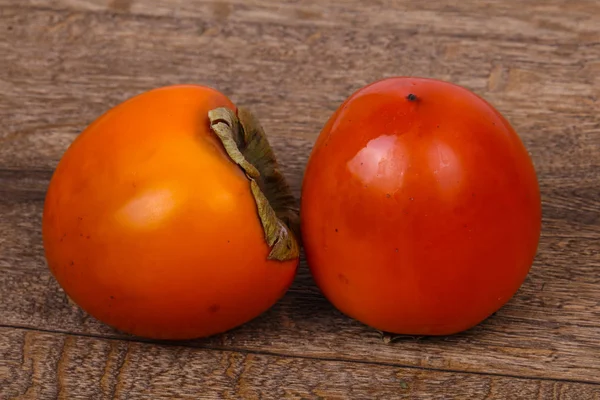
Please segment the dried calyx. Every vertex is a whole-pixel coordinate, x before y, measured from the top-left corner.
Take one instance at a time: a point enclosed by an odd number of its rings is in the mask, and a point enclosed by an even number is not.
[[[283,261],[299,258],[299,213],[295,199],[284,177],[280,171],[273,151],[258,120],[247,110],[239,108],[237,113],[227,108],[218,108],[208,112],[211,128],[221,141],[230,158],[244,171],[250,183],[250,187],[257,206],[257,210],[264,232],[266,241],[271,249],[268,259]]]

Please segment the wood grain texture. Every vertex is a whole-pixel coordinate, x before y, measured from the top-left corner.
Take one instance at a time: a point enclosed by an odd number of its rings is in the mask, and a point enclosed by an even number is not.
[[[478,374],[450,373],[360,363],[316,360],[226,351],[210,351],[179,346],[162,346],[128,341],[110,340],[60,334],[51,334],[25,330],[0,328],[0,398],[15,399],[164,399],[168,398],[205,399],[347,399],[441,399],[458,398],[481,399],[532,399],[591,400],[600,398],[600,388],[596,385],[503,377]]]
[[[53,169],[66,147],[85,126],[111,106],[146,89],[173,83],[194,82],[215,86],[259,115],[298,196],[303,170],[314,139],[331,113],[351,92],[370,81],[393,75],[419,75],[451,80],[489,99],[512,123],[532,154],[539,176],[543,199],[543,233],[536,262],[525,284],[512,301],[491,318],[469,332],[446,338],[412,339],[385,344],[374,331],[337,313],[319,294],[304,264],[290,293],[268,313],[237,330],[209,339],[185,344],[197,348],[268,353],[259,357],[297,356],[325,360],[364,361],[448,371],[466,371],[600,383],[600,79],[600,4],[596,1],[502,1],[424,2],[377,0],[366,7],[359,0],[307,1],[61,0],[0,0],[0,261],[0,325],[127,339],[89,317],[68,302],[45,267],[39,229],[45,189]],[[567,382],[560,393],[574,398]],[[67,336],[48,335],[60,344]],[[37,375],[38,383],[56,378]],[[187,349],[202,355],[208,350]],[[364,379],[350,374],[347,379]]]
[[[436,31],[435,27],[446,18],[430,18],[429,31],[407,35],[403,26],[411,21],[409,12],[403,13],[397,25],[375,31],[350,27],[343,29],[295,25],[291,23],[265,24],[249,10],[245,21],[212,19],[211,14],[201,14],[196,18],[149,17],[119,13],[8,7],[3,7],[0,25],[9,28],[0,31],[5,44],[0,50],[2,56],[3,128],[0,155],[3,165],[26,167],[40,166],[53,167],[66,146],[81,129],[109,107],[135,94],[156,86],[182,82],[198,82],[217,87],[239,103],[251,107],[260,116],[268,132],[279,135],[314,139],[330,114],[352,91],[369,82],[389,75],[421,75],[447,79],[470,88],[493,102],[511,121],[522,135],[541,170],[598,166],[593,150],[598,147],[600,79],[599,46],[595,36],[571,41],[566,34],[555,40],[525,42],[504,37],[487,26],[464,37],[456,37],[462,30],[458,23],[454,35]],[[533,30],[540,37],[544,37],[545,29]],[[565,156],[573,161],[565,166]]]
[[[566,37],[573,39],[591,38],[598,33],[595,24],[600,7],[595,0],[564,1],[558,0],[529,0],[526,10],[515,6],[520,4],[516,0],[502,2],[490,1],[473,1],[457,2],[450,0],[442,0],[435,3],[424,2],[418,3],[408,0],[376,0],[367,7],[358,0],[333,0],[324,4],[318,0],[284,1],[250,0],[110,0],[22,0],[22,5],[62,10],[70,10],[111,12],[160,17],[191,18],[210,18],[218,21],[229,20],[242,23],[252,22],[344,28],[349,26],[367,29],[376,26],[384,29],[397,28],[399,24],[417,29],[421,32],[435,31],[449,35],[474,36],[482,33],[520,40],[524,38],[538,41]],[[5,4],[11,4],[10,0],[2,0]]]

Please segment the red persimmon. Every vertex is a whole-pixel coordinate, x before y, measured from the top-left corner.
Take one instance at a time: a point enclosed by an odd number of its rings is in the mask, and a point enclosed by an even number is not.
[[[359,90],[346,100],[328,121],[317,140],[309,160],[303,184],[301,207],[303,239],[309,266],[316,282],[326,297],[342,312],[380,330],[399,334],[432,335],[452,334],[474,326],[496,311],[512,297],[526,278],[536,253],[541,227],[541,204],[538,184],[533,164],[522,142],[506,119],[486,101],[464,88],[439,80],[397,77],[376,82]]]

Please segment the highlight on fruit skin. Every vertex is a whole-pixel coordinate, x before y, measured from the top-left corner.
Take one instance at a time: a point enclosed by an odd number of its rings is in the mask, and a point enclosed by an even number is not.
[[[297,206],[260,124],[248,111],[236,107],[225,95],[208,87],[196,85],[174,85],[150,90],[113,107],[86,128],[64,153],[51,179],[45,202],[42,225],[44,248],[49,268],[70,299],[95,318],[121,331],[153,339],[188,339],[208,336],[235,328],[264,312],[283,296],[294,279],[299,258]]]
[[[536,254],[541,228],[541,203],[538,183],[533,163],[521,140],[509,123],[492,105],[465,88],[439,80],[410,77],[394,77],[375,82],[356,91],[334,113],[321,131],[309,159],[302,186],[301,217],[303,244],[311,273],[322,292],[343,313],[381,331],[409,335],[448,335],[468,329],[480,323],[511,299],[526,278]]]

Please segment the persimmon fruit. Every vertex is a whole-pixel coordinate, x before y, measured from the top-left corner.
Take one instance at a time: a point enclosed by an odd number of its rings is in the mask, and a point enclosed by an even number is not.
[[[188,339],[207,336],[232,329],[254,318],[272,306],[286,291],[295,276],[299,252],[294,230],[298,223],[296,206],[261,127],[249,112],[238,108],[223,94],[213,89],[197,85],[176,85],[146,91],[112,108],[87,127],[72,143],[59,161],[48,188],[43,215],[43,242],[49,268],[70,299],[99,320],[124,332],[155,339]]]
[[[379,330],[396,334],[425,335],[444,335],[460,332],[478,324],[504,305],[524,282],[536,254],[541,227],[541,199],[534,165],[522,141],[506,119],[488,102],[465,88],[439,80],[409,77],[394,77],[375,82],[357,91],[347,99],[331,117],[320,134],[309,159],[302,187],[301,222],[303,241],[311,273],[325,296],[342,312]]]

